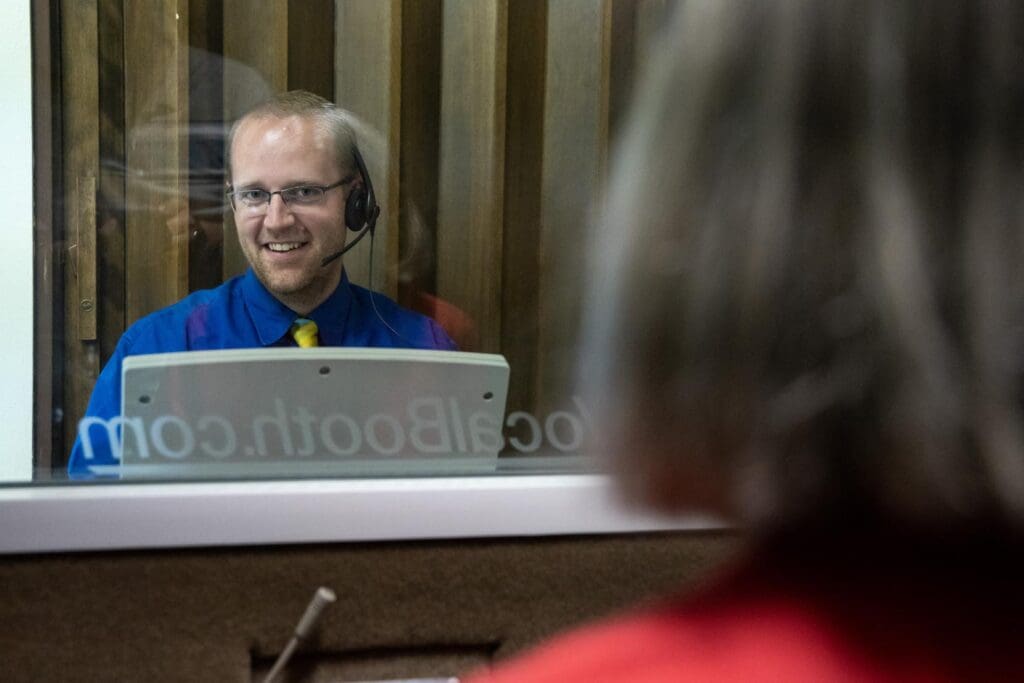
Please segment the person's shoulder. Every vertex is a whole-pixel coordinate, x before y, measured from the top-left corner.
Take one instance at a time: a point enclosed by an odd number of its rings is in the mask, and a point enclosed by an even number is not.
[[[682,675],[686,669],[677,665],[688,657],[686,648],[680,650],[680,644],[685,642],[678,617],[671,608],[632,614],[571,631],[511,662],[500,665],[494,670],[469,679],[469,683],[507,683],[526,681],[534,683],[599,683],[607,681],[629,681],[639,683],[692,680]]]
[[[387,296],[352,283],[348,283],[353,297],[358,302],[361,309],[368,318],[388,329],[393,334],[397,332],[399,345],[408,345],[417,348],[445,350],[454,350],[458,348],[456,344],[436,321],[428,316],[404,307]]]
[[[187,328],[191,319],[211,307],[226,306],[230,298],[237,295],[240,278],[235,276],[214,288],[195,291],[178,301],[141,317],[127,328],[122,337],[121,344],[132,353],[152,353],[185,350],[185,337]]]
[[[492,671],[470,679],[468,683],[584,683],[610,683],[614,682],[649,683],[703,681],[787,681],[794,683],[817,681],[870,681],[878,671],[874,663],[837,632],[828,620],[807,605],[781,594],[748,594],[693,600],[674,600],[653,608],[578,629]]]

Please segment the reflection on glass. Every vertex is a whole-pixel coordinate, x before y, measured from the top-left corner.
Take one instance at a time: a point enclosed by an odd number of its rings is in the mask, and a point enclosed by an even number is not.
[[[579,247],[597,204],[607,150],[631,87],[632,74],[667,2],[642,2],[607,13],[596,3],[415,3],[396,14],[388,3],[339,3],[317,0],[278,6],[269,17],[248,16],[212,2],[187,15],[170,2],[65,4],[46,42],[60,71],[36,86],[37,97],[48,97],[59,117],[36,123],[36,134],[54,142],[52,158],[37,158],[37,179],[55,178],[50,239],[39,243],[55,271],[50,298],[40,298],[35,315],[52,317],[54,337],[37,340],[39,365],[53,396],[36,402],[36,478],[59,478],[119,462],[121,432],[107,428],[122,415],[122,374],[126,359],[167,352],[293,347],[289,332],[298,317],[314,321],[320,346],[449,349],[504,356],[511,369],[503,412],[494,418],[499,472],[585,468],[589,413],[573,392],[582,260]],[[282,109],[265,111],[234,127],[244,114],[273,95],[301,89],[336,103],[344,126]],[[231,209],[227,190],[276,192],[297,186],[331,187],[313,202],[290,201],[274,193],[260,216]],[[355,237],[367,221],[345,219],[371,183],[380,212],[373,235],[333,262],[327,259]],[[213,393],[192,379],[178,395],[201,403]],[[432,395],[440,396],[464,377],[453,369]],[[366,386],[351,386],[339,401],[365,396]],[[361,172],[348,148],[351,144],[366,161]],[[178,454],[189,440],[182,433],[170,451]],[[293,427],[298,406],[288,405],[284,412]],[[401,395],[407,419],[410,402],[423,396]],[[319,410],[317,420],[339,412]]]

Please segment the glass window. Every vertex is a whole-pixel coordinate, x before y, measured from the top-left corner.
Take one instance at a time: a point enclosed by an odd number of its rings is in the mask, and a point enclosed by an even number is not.
[[[115,466],[72,468],[72,477],[320,476],[579,471],[594,467],[586,455],[589,411],[573,390],[588,222],[598,208],[610,148],[646,47],[673,3],[661,0],[528,2],[419,0],[415,2],[95,0],[89,2],[33,3],[32,89],[35,192],[33,445],[18,453],[38,481],[65,481],[72,451],[87,465],[110,465],[99,452],[110,448]],[[233,151],[238,185],[226,169],[229,130],[249,109],[277,93],[308,90],[344,110],[366,169],[339,161],[341,178],[287,166],[316,158],[267,161],[255,132]],[[343,227],[350,192],[371,183],[380,213],[370,234],[335,262],[345,268],[344,295],[308,312],[268,283],[257,262],[285,272],[304,250],[354,240],[367,224]],[[278,306],[318,321],[320,348],[304,357],[280,322]],[[467,355],[409,352],[399,347],[448,348],[448,339]],[[274,155],[303,149],[298,142],[275,147]],[[189,359],[148,355],[189,350]],[[266,227],[279,218],[293,228]]]

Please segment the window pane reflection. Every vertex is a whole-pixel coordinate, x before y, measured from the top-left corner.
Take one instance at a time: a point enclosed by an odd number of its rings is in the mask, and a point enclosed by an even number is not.
[[[98,2],[53,6],[51,23],[35,26],[36,58],[59,66],[35,81],[36,99],[49,102],[54,116],[35,120],[36,157],[35,184],[53,188],[36,215],[53,214],[36,246],[54,275],[45,284],[37,278],[36,316],[49,322],[53,335],[37,339],[38,373],[53,395],[36,398],[35,478],[62,479],[94,385],[126,329],[142,317],[243,274],[249,267],[225,193],[226,138],[230,127],[244,112],[273,94],[303,88],[348,111],[381,209],[374,236],[344,255],[345,277],[435,321],[463,352],[502,355],[510,368],[507,396],[498,428],[499,471],[587,470],[588,411],[573,391],[587,222],[597,210],[608,151],[645,48],[671,2],[496,2],[349,3],[324,0],[301,2]],[[404,471],[430,475],[429,466]]]

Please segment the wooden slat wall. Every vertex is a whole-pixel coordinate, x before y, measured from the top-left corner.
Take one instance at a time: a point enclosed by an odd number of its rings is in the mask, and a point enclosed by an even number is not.
[[[188,99],[187,0],[172,2],[153,2],[134,0],[125,5],[125,81],[127,144],[126,155],[128,181],[126,192],[126,319],[129,323],[184,296],[188,290],[188,233],[175,229],[183,217],[187,224],[188,210]]]
[[[96,55],[98,50],[97,5],[95,1],[67,0],[61,4],[63,32],[61,43],[62,118],[64,185],[63,220],[66,243],[64,252],[64,394],[64,438],[67,445],[73,440],[79,416],[84,413],[90,391],[99,371],[99,351],[94,334],[91,339],[82,339],[79,334],[83,309],[94,310],[96,303],[95,292],[83,290],[79,256],[81,236],[87,232],[86,242],[94,241],[96,229],[95,213],[90,221],[82,210],[83,204],[95,205],[95,199],[82,196],[81,191],[91,183],[94,188],[99,172],[99,79]],[[85,265],[95,274],[95,263]]]
[[[287,73],[288,89],[303,89],[320,95],[329,100],[334,101],[335,5],[334,0],[288,0],[288,50]]]
[[[538,409],[545,413],[563,402],[573,383],[588,224],[603,182],[607,157],[610,56],[612,15],[610,0],[559,0],[548,5],[547,72],[544,121],[543,176],[540,228],[540,270],[538,378]]]
[[[125,326],[125,250],[126,182],[125,137],[124,10],[124,0],[98,0],[99,118],[99,152],[101,160],[97,200],[98,222],[98,337],[101,363],[105,363],[113,352]]]
[[[502,261],[502,331],[501,348],[512,369],[507,405],[509,411],[532,411],[536,394],[539,322],[538,311],[540,293],[540,239],[541,195],[545,133],[544,126],[548,3],[543,0],[518,0],[509,5],[506,141],[505,207]]]
[[[36,471],[46,471],[51,467],[55,443],[62,447],[61,440],[55,438],[55,423],[52,419],[56,376],[51,360],[56,349],[54,342],[60,338],[58,332],[61,328],[53,315],[55,296],[59,284],[55,260],[58,223],[54,204],[62,185],[59,155],[53,154],[60,138],[55,139],[55,119],[60,113],[59,79],[54,78],[54,71],[60,63],[53,51],[60,43],[50,30],[58,13],[46,3],[34,3],[31,10],[33,26],[45,28],[34,33],[32,43],[33,153],[36,160],[33,171],[33,200],[35,208],[33,239],[35,245],[33,285],[38,312],[33,321],[33,413],[39,416],[33,424],[33,466]]]
[[[288,83],[288,4],[279,0],[224,0],[223,50],[225,58],[251,69],[266,81],[267,91],[254,93],[251,85],[244,81],[226,76],[224,86],[224,121],[232,122],[265,97],[266,92],[286,91]],[[245,271],[248,264],[240,248],[232,215],[229,211],[225,217],[223,257],[225,279]]]
[[[505,112],[508,8],[505,0],[449,0],[443,6],[443,28],[439,182],[437,289],[440,296],[462,309],[475,320],[481,352],[500,351],[505,154]]]
[[[399,251],[399,170],[401,103],[401,65],[402,3],[398,0],[367,2],[363,0],[343,0],[336,5],[335,51],[335,100],[338,105],[354,114],[359,124],[356,131],[359,146],[373,183],[377,201],[382,210],[375,231],[373,289],[397,297],[397,267]],[[370,241],[368,237],[344,256],[345,269],[352,282],[368,287]]]
[[[404,2],[402,8],[401,130],[400,141],[399,292],[399,302],[406,306],[416,306],[422,292],[436,292],[436,234],[438,203],[438,161],[439,160],[442,0],[419,0],[412,2]]]

